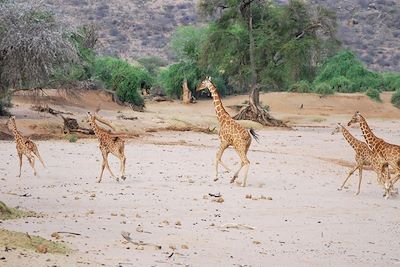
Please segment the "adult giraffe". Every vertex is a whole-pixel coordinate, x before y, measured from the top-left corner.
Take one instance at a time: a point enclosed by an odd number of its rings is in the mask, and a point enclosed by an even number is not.
[[[214,181],[218,181],[218,165],[221,164],[226,170],[230,171],[228,167],[221,160],[223,153],[227,147],[232,146],[236,151],[240,157],[241,161],[241,166],[235,173],[230,182],[232,183],[236,180],[241,169],[244,168],[244,179],[242,185],[244,188],[247,182],[247,178],[250,162],[247,157],[247,153],[251,143],[251,136],[257,140],[258,140],[258,136],[253,129],[248,130],[243,127],[234,120],[231,117],[224,108],[220,97],[216,87],[211,81],[211,77],[207,77],[197,87],[196,91],[200,91],[208,88],[212,96],[218,121],[220,126],[219,135],[221,142],[219,149],[216,155],[216,173]]]
[[[383,139],[376,137],[370,128],[365,118],[361,115],[359,111],[356,111],[352,118],[348,123],[348,127],[349,126],[354,123],[359,123],[360,128],[368,146],[370,149],[385,159],[390,166],[395,170],[395,174],[392,178],[388,179],[385,183],[386,197],[388,198],[395,182],[399,179],[400,175],[400,146],[394,144],[386,143]]]

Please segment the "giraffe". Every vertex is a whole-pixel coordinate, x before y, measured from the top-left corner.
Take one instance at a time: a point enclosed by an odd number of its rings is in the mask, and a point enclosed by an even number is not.
[[[19,172],[18,177],[21,177],[22,161],[23,154],[27,157],[31,167],[32,167],[35,177],[37,173],[35,167],[35,155],[40,161],[44,168],[46,166],[45,165],[40,155],[37,147],[35,143],[27,138],[24,137],[18,130],[16,125],[15,116],[11,116],[7,122],[6,124],[8,128],[12,131],[16,144],[17,153],[19,158]]]
[[[126,179],[125,174],[125,168],[126,158],[124,154],[124,140],[119,137],[114,137],[107,131],[103,129],[97,125],[96,120],[102,123],[107,125],[114,130],[115,130],[110,123],[101,118],[96,114],[91,114],[89,111],[87,114],[89,123],[93,130],[100,143],[99,147],[101,151],[103,159],[100,176],[97,182],[100,183],[102,179],[105,166],[110,173],[112,177],[119,181],[119,177],[116,177],[111,170],[109,166],[108,159],[108,154],[110,153],[116,156],[120,161],[120,171],[121,175],[120,178],[124,180]]]
[[[196,91],[200,91],[207,88],[210,92],[214,103],[216,114],[220,127],[219,133],[220,145],[219,149],[216,155],[215,176],[214,182],[218,180],[218,164],[222,165],[226,170],[231,171],[221,160],[223,154],[226,148],[233,145],[233,147],[240,157],[241,161],[241,166],[234,174],[230,182],[231,183],[235,182],[241,169],[244,168],[244,179],[242,185],[244,188],[247,182],[247,178],[250,162],[247,157],[247,153],[251,143],[251,136],[257,140],[258,140],[258,136],[253,129],[247,130],[231,118],[231,117],[224,108],[220,97],[216,87],[211,81],[211,77],[207,77],[197,87]]]
[[[385,181],[385,194],[387,199],[390,194],[391,190],[394,190],[393,186],[400,176],[400,146],[392,144],[386,142],[382,139],[375,136],[365,119],[358,110],[356,112],[348,123],[348,126],[355,123],[359,123],[362,133],[367,143],[368,147],[385,159],[389,165],[389,166],[393,168],[395,172],[394,178],[391,178]]]
[[[357,192],[354,194],[357,195],[360,193],[360,190],[362,178],[362,170],[364,166],[371,166],[372,170],[377,173],[377,180],[379,185],[383,185],[386,180],[390,178],[389,173],[388,165],[385,159],[378,154],[369,149],[367,144],[355,138],[345,127],[338,123],[337,126],[332,133],[332,135],[336,133],[341,132],[346,140],[354,150],[356,153],[355,158],[356,164],[349,173],[338,190],[342,190],[348,180],[354,172],[358,169],[359,171],[359,179]]]

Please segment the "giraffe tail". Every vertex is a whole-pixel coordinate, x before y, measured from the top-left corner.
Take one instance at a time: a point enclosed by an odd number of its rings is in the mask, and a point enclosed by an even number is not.
[[[249,133],[250,131],[250,133],[257,142],[259,143],[259,135],[256,133],[254,129],[250,128]]]
[[[33,152],[37,157],[45,169],[45,165],[44,162],[39,153],[38,148],[37,150],[36,146]]]

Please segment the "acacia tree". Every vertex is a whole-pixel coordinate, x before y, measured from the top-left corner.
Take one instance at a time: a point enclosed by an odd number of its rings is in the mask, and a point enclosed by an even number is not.
[[[259,97],[260,89],[281,86],[286,82],[295,81],[303,78],[311,79],[320,60],[328,55],[327,44],[334,38],[335,20],[332,14],[321,8],[312,8],[300,1],[291,1],[285,6],[278,6],[270,1],[254,0],[201,0],[200,9],[205,15],[211,15],[216,18],[211,28],[211,32],[204,48],[202,58],[203,64],[208,65],[212,64],[220,67],[220,71],[226,75],[230,84],[240,88],[244,87],[249,88],[249,105],[243,108],[234,118],[239,119],[249,119],[259,122],[264,125],[279,126],[285,126],[282,121],[274,119],[260,104]]]
[[[60,22],[56,21],[52,13],[36,3],[31,1],[19,3],[4,1],[0,4],[0,87],[1,91],[0,100],[4,101],[8,91],[10,88],[19,89],[25,89],[46,86],[56,69],[60,69],[68,67],[70,63],[75,61],[79,58],[75,47],[64,34],[65,30]]]

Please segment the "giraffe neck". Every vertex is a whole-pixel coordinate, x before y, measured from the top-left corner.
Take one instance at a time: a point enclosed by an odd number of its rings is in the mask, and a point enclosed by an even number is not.
[[[360,115],[360,127],[363,135],[368,145],[371,149],[375,149],[377,144],[379,140],[373,133],[366,121],[365,118]]]
[[[230,117],[229,115],[224,108],[219,94],[216,87],[214,85],[210,85],[209,87],[209,91],[210,91],[213,98],[213,100],[217,117],[219,122],[221,123],[226,117],[226,116]]]
[[[351,134],[345,127],[341,126],[342,128],[342,133],[347,142],[356,150],[358,148],[358,144],[361,142],[352,135]]]
[[[92,124],[92,128],[96,136],[97,136],[100,140],[102,131],[95,121],[95,119],[93,118],[91,118]]]
[[[18,130],[17,129],[15,121],[12,121],[12,128],[11,130],[16,140],[19,139],[23,138],[22,137],[22,136]]]

